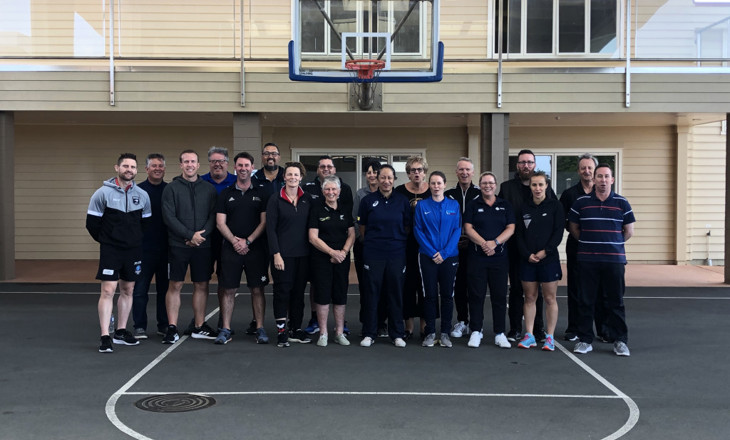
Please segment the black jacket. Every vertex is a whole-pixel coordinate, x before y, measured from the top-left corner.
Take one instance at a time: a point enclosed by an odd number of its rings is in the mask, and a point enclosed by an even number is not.
[[[170,247],[186,247],[185,240],[191,240],[196,231],[205,230],[203,236],[207,239],[199,247],[210,247],[212,241],[208,239],[215,228],[215,212],[217,192],[213,185],[199,177],[193,182],[189,182],[181,176],[177,176],[165,187],[162,197],[162,213],[164,221],[167,226],[169,243]]]
[[[537,264],[545,264],[551,262],[559,261],[558,247],[562,239],[565,223],[565,218],[561,203],[555,199],[546,199],[538,206],[530,199],[523,204],[516,218],[516,226],[517,244],[521,260],[527,260],[529,256],[542,250],[546,251],[547,256]]]

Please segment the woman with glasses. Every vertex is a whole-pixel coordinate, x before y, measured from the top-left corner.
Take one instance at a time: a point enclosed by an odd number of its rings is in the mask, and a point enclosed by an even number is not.
[[[435,322],[438,308],[439,296],[441,301],[441,317],[439,343],[442,347],[452,348],[449,334],[453,312],[453,296],[454,284],[458,267],[458,244],[461,232],[460,204],[455,200],[444,197],[446,177],[441,171],[433,171],[429,177],[429,185],[431,197],[420,202],[416,207],[414,221],[414,234],[419,246],[419,268],[423,283],[425,297],[423,310],[425,321],[425,338],[422,344],[425,347],[433,347],[436,339]]]
[[[289,347],[289,341],[307,343],[312,341],[301,328],[304,310],[304,295],[309,267],[310,247],[308,237],[308,221],[311,204],[311,196],[299,187],[305,173],[305,167],[300,162],[290,162],[285,165],[285,186],[270,197],[267,204],[266,219],[267,223],[266,228],[270,253],[272,257],[271,266],[274,296],[273,302],[274,312],[277,328],[277,347]],[[287,316],[292,330],[289,336],[286,328]]]
[[[524,305],[523,310],[526,333],[517,346],[527,349],[536,346],[536,339],[533,332],[536,313],[536,303],[539,284],[542,288],[543,297],[545,302],[546,328],[545,340],[542,350],[554,351],[554,341],[553,336],[558,316],[558,306],[556,300],[557,285],[562,276],[562,271],[557,248],[562,240],[565,224],[564,210],[559,200],[547,198],[548,182],[545,172],[540,171],[533,174],[530,179],[530,188],[533,196],[523,204],[518,214],[517,231],[517,244],[520,255],[520,273],[524,294]]]
[[[418,244],[412,231],[408,237],[406,253],[406,269],[405,284],[403,290],[403,319],[405,319],[405,339],[408,340],[414,332],[414,317],[422,317],[423,288],[418,263]],[[412,215],[419,202],[431,196],[427,179],[428,164],[422,156],[411,156],[407,160],[405,168],[409,181],[395,188],[395,192],[402,194],[408,199]],[[421,336],[425,338],[425,322],[422,318],[420,325]]]
[[[510,203],[496,196],[496,176],[490,172],[485,172],[480,175],[479,182],[481,196],[468,203],[465,210],[463,224],[465,232],[471,242],[469,257],[467,267],[469,311],[471,315],[469,325],[472,332],[467,346],[475,348],[479,347],[483,337],[484,305],[487,288],[489,288],[492,312],[493,328],[495,335],[494,344],[502,348],[512,348],[505,334],[505,317],[507,309],[507,285],[509,265],[506,243],[515,232],[515,219]]]

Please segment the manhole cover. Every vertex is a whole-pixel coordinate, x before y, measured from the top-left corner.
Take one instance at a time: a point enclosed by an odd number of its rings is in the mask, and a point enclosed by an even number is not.
[[[145,398],[135,402],[135,406],[142,410],[153,412],[168,413],[185,412],[208,408],[216,403],[214,398],[206,396],[190,394],[167,394],[163,395],[156,395]]]

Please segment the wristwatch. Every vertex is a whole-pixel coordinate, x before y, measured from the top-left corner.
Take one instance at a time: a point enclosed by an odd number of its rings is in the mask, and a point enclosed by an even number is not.
[[[497,240],[499,239],[495,238],[494,241],[496,245],[500,245],[501,243]]]

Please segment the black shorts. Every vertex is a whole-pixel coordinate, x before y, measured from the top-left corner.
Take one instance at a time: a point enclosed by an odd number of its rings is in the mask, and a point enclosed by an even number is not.
[[[190,274],[192,282],[206,282],[211,280],[211,249],[208,247],[203,248],[197,247],[175,247],[171,246],[169,249],[168,260],[169,281],[184,281],[188,266],[190,266]]]
[[[216,276],[220,276],[221,272],[221,251],[223,240],[224,240],[217,228],[214,228],[214,232],[213,230],[207,239],[210,241],[211,246],[211,250],[210,269],[211,274],[215,272]]]
[[[221,261],[219,268],[218,282],[220,286],[226,289],[236,289],[240,287],[241,283],[241,275],[245,270],[247,285],[249,288],[266,286],[269,282],[268,273],[268,256],[265,248],[261,246],[255,246],[245,255],[241,255],[234,251],[231,245],[224,243],[221,252]]]
[[[336,264],[331,263],[328,256],[322,256],[323,254],[313,252],[310,259],[310,277],[312,281],[313,289],[313,298],[315,303],[321,305],[346,305],[347,301],[347,293],[349,281],[350,263],[350,259],[349,254],[342,263]]]
[[[559,261],[550,262],[543,264],[533,264],[522,260],[520,270],[520,277],[521,281],[530,282],[537,282],[541,283],[546,282],[553,282],[562,279],[562,269]]]
[[[141,273],[142,255],[142,247],[125,249],[106,244],[101,244],[100,249],[99,266],[96,279],[103,281],[117,281],[120,279],[126,281],[136,281]]]

